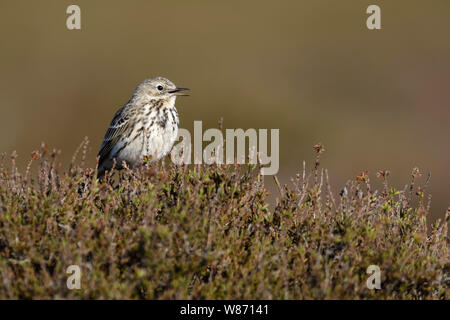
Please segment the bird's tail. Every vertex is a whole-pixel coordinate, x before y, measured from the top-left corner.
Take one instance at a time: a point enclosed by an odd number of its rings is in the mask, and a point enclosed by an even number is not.
[[[102,167],[99,167],[97,170],[97,179],[101,181],[102,180],[104,179],[105,173],[106,170]]]

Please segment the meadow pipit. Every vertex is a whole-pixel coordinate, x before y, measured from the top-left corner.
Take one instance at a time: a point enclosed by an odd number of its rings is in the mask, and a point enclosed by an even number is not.
[[[98,178],[103,177],[104,173],[112,168],[115,160],[117,169],[121,169],[123,161],[132,169],[146,158],[151,162],[161,159],[170,152],[177,137],[179,120],[175,104],[176,97],[183,95],[187,88],[178,88],[170,80],[160,77],[145,80],[138,85],[129,101],[117,111],[106,133],[98,154],[99,159],[98,170]]]

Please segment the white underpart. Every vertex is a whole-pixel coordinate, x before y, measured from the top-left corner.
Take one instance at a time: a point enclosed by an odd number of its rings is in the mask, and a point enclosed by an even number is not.
[[[164,157],[170,152],[177,137],[178,131],[178,116],[173,101],[172,105],[162,107],[159,112],[156,109],[151,111],[143,131],[138,132],[143,124],[137,124],[133,129],[131,135],[121,138],[116,144],[112,150],[112,158],[116,158],[117,164],[120,165],[124,160],[132,169],[146,157],[151,156],[151,161],[156,161]],[[157,122],[164,113],[164,108],[167,108],[167,122],[165,127],[160,126]],[[150,105],[144,105],[144,114],[146,115],[150,109]],[[152,119],[155,121],[151,127]],[[172,113],[170,108],[174,108]]]

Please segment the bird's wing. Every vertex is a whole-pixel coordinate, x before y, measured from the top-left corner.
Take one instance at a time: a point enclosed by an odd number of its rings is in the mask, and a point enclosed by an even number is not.
[[[125,106],[116,112],[106,133],[103,141],[98,153],[99,159],[99,164],[101,164],[109,155],[111,151],[115,145],[119,140],[122,134],[127,131],[130,126],[130,115],[124,112]]]

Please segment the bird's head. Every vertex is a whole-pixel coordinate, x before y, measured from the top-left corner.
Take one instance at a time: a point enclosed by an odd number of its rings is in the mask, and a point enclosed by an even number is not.
[[[163,99],[168,101],[173,100],[178,96],[187,96],[186,91],[190,89],[186,88],[182,88],[178,87],[168,79],[161,77],[157,77],[155,78],[147,79],[140,83],[137,88],[134,95],[140,98],[153,99]]]

